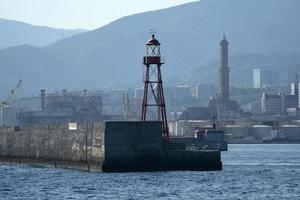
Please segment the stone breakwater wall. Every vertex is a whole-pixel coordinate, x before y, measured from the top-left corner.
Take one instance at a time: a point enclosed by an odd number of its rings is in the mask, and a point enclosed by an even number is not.
[[[93,171],[116,172],[143,171],[187,170],[222,170],[222,165],[220,151],[215,150],[209,151],[198,150],[178,149],[178,146],[182,146],[185,144],[166,142],[162,140],[162,123],[157,121],[145,122],[114,121],[108,122],[88,124],[80,124],[74,130],[70,130],[69,125],[47,125],[21,127],[20,130],[7,127],[0,128],[0,162],[4,162],[23,163],[37,165],[51,165],[57,167],[61,167],[90,170]],[[73,125],[70,129],[74,129]]]
[[[0,127],[0,162],[12,162],[23,163],[42,164],[75,168],[81,168],[91,170],[101,170],[101,165],[103,161],[104,149],[103,143],[104,137],[105,123],[86,123],[86,124],[77,124],[77,130],[69,130],[68,124],[61,124],[30,126],[21,127],[20,130],[15,130],[14,127]]]

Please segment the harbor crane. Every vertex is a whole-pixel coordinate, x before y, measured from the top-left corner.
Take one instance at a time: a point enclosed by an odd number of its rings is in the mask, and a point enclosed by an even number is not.
[[[16,99],[16,95],[18,90],[21,86],[22,82],[22,78],[21,80],[20,78],[16,86],[14,86],[16,87],[12,89],[10,94],[7,100],[7,104],[12,105],[10,106],[15,106]]]

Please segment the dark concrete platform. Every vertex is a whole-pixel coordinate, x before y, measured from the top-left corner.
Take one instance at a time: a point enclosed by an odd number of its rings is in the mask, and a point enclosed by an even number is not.
[[[222,165],[220,151],[216,150],[205,150],[187,149],[184,144],[180,143],[166,142],[162,140],[162,127],[161,122],[155,121],[148,122],[132,121],[116,121],[91,124],[80,124],[76,130],[69,130],[67,124],[61,125],[35,126],[23,127],[17,131],[10,127],[0,127],[0,163],[11,164],[22,164],[42,166],[58,167],[93,171],[116,172],[155,171],[178,170],[222,170]]]
[[[123,122],[106,122],[104,145],[105,146],[104,161],[102,170],[106,172],[119,172],[142,171],[155,171],[178,170],[194,170],[198,171],[209,170],[222,170],[222,164],[219,150],[190,150],[182,148],[183,144],[176,144],[168,142],[163,142],[162,137],[161,122]]]

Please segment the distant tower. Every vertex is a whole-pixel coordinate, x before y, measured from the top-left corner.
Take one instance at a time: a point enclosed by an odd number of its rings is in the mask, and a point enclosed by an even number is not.
[[[295,78],[293,83],[291,83],[291,95],[294,95],[297,100],[296,107],[299,108],[299,85],[298,76],[296,73]]]
[[[227,106],[228,106],[229,100],[229,70],[230,70],[228,66],[228,44],[229,44],[226,38],[225,34],[223,34],[223,38],[220,42],[220,59],[219,78],[219,98],[222,109],[223,110],[225,111]]]
[[[295,77],[295,95],[297,99],[297,108],[299,108],[299,83],[298,74],[296,74]]]
[[[143,59],[143,63],[146,69],[145,73],[144,82],[144,93],[142,106],[142,110],[141,121],[154,120],[162,121],[162,131],[163,131],[162,135],[164,140],[168,140],[169,136],[169,131],[167,121],[166,109],[162,81],[161,70],[161,66],[165,62],[161,59],[160,46],[159,40],[155,39],[155,35],[153,34],[146,44],[146,55]]]
[[[41,102],[41,110],[44,111],[46,110],[46,90],[44,89],[42,89],[40,90],[41,94],[40,92]]]
[[[299,96],[299,85],[298,74],[296,74],[295,77],[295,84],[294,82],[295,88],[295,94],[298,98]]]

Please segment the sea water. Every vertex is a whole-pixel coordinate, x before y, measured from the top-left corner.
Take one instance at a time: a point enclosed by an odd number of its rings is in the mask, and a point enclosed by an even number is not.
[[[229,152],[222,152],[223,170],[206,172],[186,171],[155,172],[141,173],[97,173],[55,168],[39,167],[20,165],[0,165],[0,199],[129,199],[221,199],[288,199],[300,199],[300,144],[260,144],[258,145],[229,145]]]

